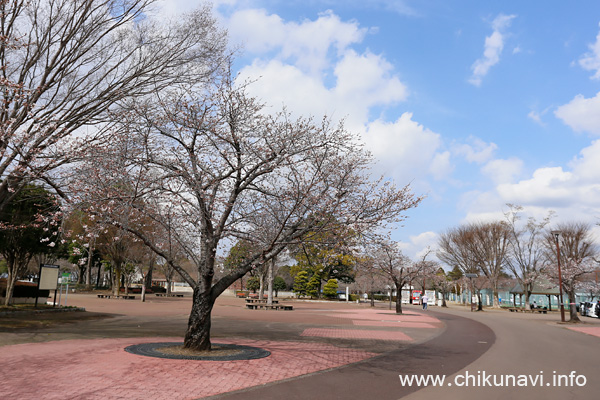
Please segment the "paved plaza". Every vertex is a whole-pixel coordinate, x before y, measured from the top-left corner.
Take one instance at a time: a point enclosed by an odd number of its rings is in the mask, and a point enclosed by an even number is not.
[[[400,385],[398,374],[440,374],[452,376],[464,371],[515,372],[539,374],[540,369],[576,369],[588,375],[586,387],[569,388],[565,393],[585,394],[599,388],[592,372],[599,354],[600,328],[599,320],[584,319],[585,323],[576,327],[556,323],[557,314],[517,314],[499,310],[471,313],[457,306],[445,310],[435,307],[426,312],[415,306],[406,306],[404,315],[397,315],[381,302],[374,309],[363,303],[293,301],[294,311],[249,310],[244,307],[244,300],[223,296],[218,300],[213,313],[212,342],[260,347],[272,354],[262,359],[239,361],[173,360],[141,356],[123,351],[128,346],[145,343],[182,341],[191,304],[191,298],[151,298],[146,302],[118,299],[102,299],[86,294],[69,294],[68,304],[86,308],[87,312],[46,313],[16,318],[4,315],[0,330],[0,362],[3,367],[3,383],[0,389],[0,398],[21,399],[195,399],[212,397],[232,399],[293,399],[332,398],[361,399],[430,398],[443,392],[447,398],[505,398],[506,391],[495,388],[422,388],[417,385]],[[530,392],[548,399],[562,392],[543,387]],[[554,359],[559,352],[578,357],[572,365],[564,359]],[[510,337],[518,337],[518,343],[509,344]]]

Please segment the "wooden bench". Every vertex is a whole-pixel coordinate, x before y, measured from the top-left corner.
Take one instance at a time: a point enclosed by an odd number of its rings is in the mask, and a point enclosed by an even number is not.
[[[539,308],[531,309],[531,310],[515,307],[511,307],[507,309],[511,312],[523,312],[536,313],[540,313],[547,314],[548,310],[545,308]]]
[[[247,298],[245,299],[246,303],[257,303],[259,302],[264,303],[264,299],[262,302],[260,299],[249,298]],[[278,304],[279,301],[277,300],[273,300],[272,303],[274,304]]]
[[[97,298],[105,298],[110,299],[111,297],[111,295],[100,294],[96,295],[99,297]]]
[[[265,303],[246,303],[246,308],[254,310],[261,309],[262,309],[269,310],[267,309],[276,310],[293,310],[293,306],[289,305],[268,305]]]

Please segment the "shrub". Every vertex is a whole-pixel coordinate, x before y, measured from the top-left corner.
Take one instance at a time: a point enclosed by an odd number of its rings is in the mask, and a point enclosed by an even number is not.
[[[249,290],[251,290],[255,293],[260,287],[260,281],[258,277],[250,277],[247,282],[246,284],[246,288]]]
[[[293,291],[299,295],[300,296],[305,295],[307,291],[308,277],[308,272],[303,270],[302,270],[295,276]]]
[[[155,286],[151,286],[151,289],[152,293],[166,293],[166,288],[163,287],[158,285],[153,285]]]
[[[337,279],[330,279],[325,285],[323,288],[323,294],[328,298],[334,298],[337,296],[338,284]]]

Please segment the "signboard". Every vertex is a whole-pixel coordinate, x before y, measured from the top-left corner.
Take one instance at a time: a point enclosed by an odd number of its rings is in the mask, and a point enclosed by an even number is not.
[[[61,276],[60,281],[63,284],[68,284],[71,280],[71,273],[67,272],[63,272]]]
[[[59,266],[55,265],[50,265],[42,264],[40,267],[40,272],[39,283],[38,290],[56,290],[58,286]]]

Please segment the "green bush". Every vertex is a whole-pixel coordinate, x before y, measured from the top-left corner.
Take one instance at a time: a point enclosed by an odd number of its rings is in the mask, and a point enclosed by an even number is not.
[[[323,294],[328,298],[333,298],[337,297],[338,284],[337,279],[331,279],[330,278],[323,288]]]
[[[300,296],[305,295],[307,291],[308,277],[308,272],[304,270],[300,270],[302,271],[299,271],[294,280],[294,284],[293,291],[299,295]]]
[[[249,290],[251,290],[254,292],[260,288],[260,281],[258,277],[251,277],[247,280],[246,284],[246,288]]]

